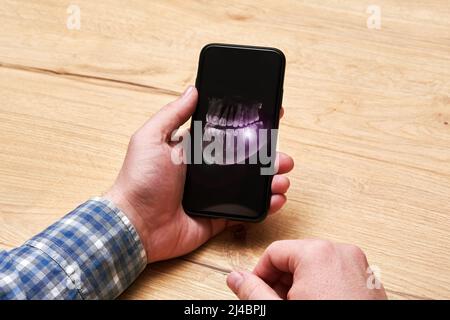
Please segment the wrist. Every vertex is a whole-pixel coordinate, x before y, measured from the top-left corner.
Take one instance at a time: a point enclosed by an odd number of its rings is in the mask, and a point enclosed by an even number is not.
[[[147,227],[143,218],[139,213],[139,212],[132,203],[125,195],[123,192],[121,192],[113,187],[102,196],[109,200],[124,213],[127,218],[128,218],[135,229],[146,252],[147,262],[149,258],[149,251],[147,243],[149,238],[149,232]]]

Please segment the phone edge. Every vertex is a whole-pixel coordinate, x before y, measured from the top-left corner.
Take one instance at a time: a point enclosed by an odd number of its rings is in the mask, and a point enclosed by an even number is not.
[[[272,47],[231,44],[217,43],[208,43],[201,49],[199,57],[195,86],[198,91],[198,87],[202,70],[202,63],[205,53],[210,47],[215,47],[247,49],[276,52],[281,58],[280,78],[278,91],[277,104],[279,106],[276,110],[274,129],[279,129],[279,117],[282,104],[285,72],[286,62],[286,57],[282,50]],[[224,214],[219,214],[206,211],[201,212],[193,211],[186,209],[184,205],[184,195],[182,199],[182,204],[183,208],[188,215],[200,217],[204,217],[216,219],[224,219],[238,221],[252,222],[256,223],[261,222],[267,218],[270,207],[270,202],[272,193],[271,190],[271,184],[273,179],[273,175],[270,177],[266,187],[266,204],[264,212],[254,218],[252,217]],[[197,111],[198,102],[196,108],[192,116],[190,124],[190,129],[192,133],[192,119]],[[278,134],[277,139],[278,141]],[[187,175],[187,168],[186,173]]]

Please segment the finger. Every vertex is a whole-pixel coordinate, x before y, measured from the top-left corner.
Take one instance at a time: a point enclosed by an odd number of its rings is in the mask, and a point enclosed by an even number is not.
[[[279,116],[280,120],[284,115],[284,113],[285,111],[283,107],[280,108]]]
[[[278,164],[278,169],[277,174],[282,174],[290,172],[293,169],[294,165],[294,161],[292,157],[282,152],[277,152],[276,161],[277,166]]]
[[[249,272],[239,272],[233,271],[228,275],[227,280],[227,284],[230,289],[237,295],[239,299],[244,300],[279,300],[280,298],[274,290],[262,280],[255,275]]]
[[[290,181],[288,177],[281,175],[275,175],[273,178],[271,188],[273,194],[283,194],[287,192],[289,188],[290,184]]]
[[[292,274],[288,273],[283,273],[278,282],[282,285],[286,286],[287,287],[291,287],[293,283],[293,278]]]
[[[293,282],[293,278],[292,274],[288,273],[284,273],[282,274],[281,274],[279,279],[274,283],[273,284],[269,284],[278,295],[283,299],[287,299],[287,295],[292,286]]]
[[[259,277],[268,283],[273,283],[279,280],[283,273],[288,273],[293,274],[297,268],[304,253],[303,250],[303,244],[302,240],[283,240],[274,242],[266,249],[253,272]]]
[[[283,194],[273,194],[271,197],[270,203],[269,214],[272,214],[276,212],[282,208],[286,202],[287,200],[286,196]]]
[[[157,112],[152,118],[147,121],[141,129],[143,131],[148,135],[161,133],[163,137],[165,139],[170,136],[173,131],[177,129],[188,120],[193,113],[197,104],[198,94],[196,88],[190,85],[181,96],[176,100],[166,105]]]

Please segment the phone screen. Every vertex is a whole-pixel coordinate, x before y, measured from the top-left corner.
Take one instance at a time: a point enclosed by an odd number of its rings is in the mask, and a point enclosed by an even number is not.
[[[187,171],[183,203],[184,208],[189,213],[255,220],[263,218],[267,212],[270,201],[271,174],[263,173],[261,169],[273,166],[276,131],[278,124],[279,111],[282,97],[282,87],[284,72],[284,55],[276,49],[219,45],[209,45],[202,50],[196,84],[199,94],[198,105],[192,118],[191,131],[191,149]],[[197,149],[197,157],[193,154]]]

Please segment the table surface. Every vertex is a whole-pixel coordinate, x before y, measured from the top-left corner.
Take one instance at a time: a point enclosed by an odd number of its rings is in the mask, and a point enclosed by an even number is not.
[[[285,116],[281,125],[279,148],[296,158],[287,204],[280,214],[261,223],[228,230],[190,255],[150,266],[122,297],[157,299],[234,298],[225,283],[226,273],[235,268],[251,269],[267,245],[278,239],[317,237],[356,244],[365,250],[371,264],[378,266],[390,298],[407,299],[450,298],[450,1],[376,1],[381,11],[381,29],[367,28],[367,20],[370,15],[365,1],[226,1],[156,1],[136,0],[128,2],[76,0],[81,12],[81,29],[72,31],[66,28],[68,1],[2,1],[0,11],[0,246],[5,249],[17,246],[88,198],[101,193],[110,186],[121,164],[130,135],[150,116],[194,82],[199,52],[203,45],[214,42],[275,46],[283,50],[287,58],[284,98]]]

